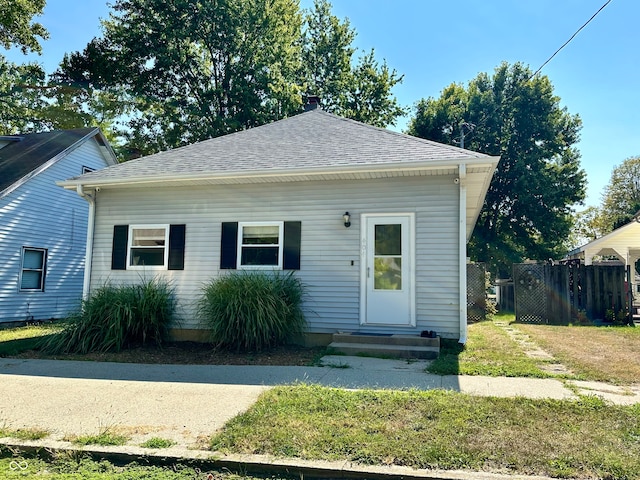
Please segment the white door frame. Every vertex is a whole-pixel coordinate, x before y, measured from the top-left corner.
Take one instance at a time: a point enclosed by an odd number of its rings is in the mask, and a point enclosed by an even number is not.
[[[411,212],[392,213],[371,213],[361,214],[360,224],[361,232],[361,263],[360,298],[360,324],[364,325],[396,327],[416,327],[415,283],[415,266],[416,262],[415,255],[416,250],[415,243],[415,213]],[[374,217],[387,217],[391,218],[403,217],[408,219],[408,250],[407,254],[408,258],[408,272],[409,290],[408,294],[409,322],[406,324],[389,324],[387,325],[378,323],[372,324],[367,324],[367,280],[368,282],[367,270],[369,266],[368,231],[368,221]]]

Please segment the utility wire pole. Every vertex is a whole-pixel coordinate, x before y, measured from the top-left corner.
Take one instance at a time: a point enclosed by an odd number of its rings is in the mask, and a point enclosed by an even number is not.
[[[463,121],[459,124],[460,130],[460,148],[464,149],[465,129],[466,128],[468,129],[467,132],[468,133],[472,132],[475,129],[476,125],[472,123],[464,121]]]

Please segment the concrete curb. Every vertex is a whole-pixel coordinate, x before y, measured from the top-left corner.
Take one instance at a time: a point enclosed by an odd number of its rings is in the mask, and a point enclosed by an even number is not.
[[[515,474],[504,474],[475,471],[414,469],[409,467],[395,466],[371,466],[361,465],[346,461],[312,461],[294,458],[278,458],[260,455],[222,455],[211,452],[199,450],[175,449],[181,451],[162,450],[156,451],[139,447],[76,447],[66,442],[54,442],[32,441],[18,442],[6,438],[0,440],[0,446],[33,455],[50,458],[59,453],[83,452],[95,460],[107,460],[118,465],[134,462],[142,465],[165,466],[180,464],[204,470],[227,470],[238,473],[275,474],[289,475],[301,478],[324,479],[411,480],[555,480],[550,477]]]

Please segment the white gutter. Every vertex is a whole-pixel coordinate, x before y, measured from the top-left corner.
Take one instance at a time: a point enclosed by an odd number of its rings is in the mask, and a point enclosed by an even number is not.
[[[304,179],[314,176],[345,175],[365,173],[378,174],[401,172],[409,173],[414,172],[435,170],[449,168],[454,169],[461,165],[469,165],[473,167],[481,167],[494,168],[498,161],[497,157],[483,156],[479,157],[423,161],[407,163],[387,163],[375,165],[370,164],[293,168],[287,167],[260,170],[220,171],[213,174],[208,172],[184,173],[177,171],[166,171],[161,174],[128,175],[120,176],[113,175],[103,176],[101,171],[74,179],[56,182],[57,185],[68,189],[75,189],[78,184],[82,184],[88,187],[118,185],[138,185],[192,181],[221,182],[231,180],[246,180],[293,179],[297,177]],[[126,162],[115,167],[124,169],[129,167]]]
[[[90,289],[93,243],[95,226],[95,201],[96,193],[91,194],[85,193],[82,185],[78,183],[76,192],[88,202],[89,206],[86,243],[85,262],[83,285],[83,299],[88,300]]]
[[[467,268],[466,261],[467,255],[466,216],[467,193],[466,178],[466,165],[461,163],[458,168],[459,172],[458,182],[459,182],[459,283],[459,343],[465,344],[467,340]]]

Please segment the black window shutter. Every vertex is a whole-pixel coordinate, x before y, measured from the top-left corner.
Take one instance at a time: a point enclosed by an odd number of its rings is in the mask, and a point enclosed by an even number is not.
[[[237,250],[238,228],[238,222],[222,222],[221,245],[220,269],[237,269]]]
[[[129,225],[115,225],[114,228],[112,250],[111,270],[126,270],[126,264],[128,240]]]
[[[185,235],[186,225],[182,224],[178,224],[176,225],[170,225],[169,238],[168,269],[171,270],[184,270]]]
[[[283,263],[283,270],[300,270],[300,255],[301,233],[301,221],[290,221],[288,222],[284,222],[284,240]]]

